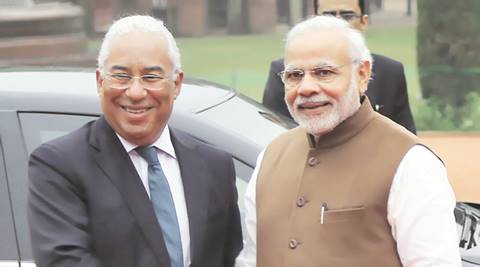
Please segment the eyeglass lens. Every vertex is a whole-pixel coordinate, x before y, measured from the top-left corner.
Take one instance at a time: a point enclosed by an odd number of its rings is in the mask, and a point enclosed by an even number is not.
[[[145,75],[137,77],[119,74],[110,74],[109,78],[112,88],[119,89],[125,89],[130,88],[133,84],[135,79],[139,79],[139,81],[143,88],[150,90],[159,90],[163,87],[163,83],[166,79],[160,76],[154,75]]]
[[[322,15],[329,15],[333,16],[340,17],[345,20],[348,21],[353,19],[359,17],[354,11],[346,11],[338,10],[336,11],[326,11],[322,12]]]

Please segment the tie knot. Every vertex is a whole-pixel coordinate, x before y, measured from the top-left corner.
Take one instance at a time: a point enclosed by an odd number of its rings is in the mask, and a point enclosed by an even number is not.
[[[135,149],[139,155],[147,161],[148,165],[154,165],[159,163],[156,150],[155,147],[151,146],[145,146],[143,147],[138,147]]]

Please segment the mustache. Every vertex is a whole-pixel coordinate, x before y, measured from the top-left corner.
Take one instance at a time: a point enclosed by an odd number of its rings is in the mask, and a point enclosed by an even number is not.
[[[324,102],[336,102],[332,98],[324,94],[318,94],[308,97],[301,96],[297,96],[294,102],[294,106],[297,106],[302,105],[307,103]]]

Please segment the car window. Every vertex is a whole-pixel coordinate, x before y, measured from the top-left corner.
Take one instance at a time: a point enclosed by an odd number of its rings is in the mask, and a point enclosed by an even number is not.
[[[29,154],[41,144],[50,140],[66,134],[82,126],[87,122],[97,118],[94,116],[67,114],[45,113],[24,113],[18,114],[21,129],[21,133],[23,137],[27,153]],[[29,239],[28,225],[21,220],[16,223],[18,230],[18,236],[20,244],[20,252],[23,260],[28,260],[32,259],[32,255]],[[18,179],[15,185],[18,192],[15,196],[14,209],[19,215],[26,214],[26,210],[27,180]]]
[[[0,140],[0,230],[0,261],[18,261],[18,252],[16,248],[16,243],[11,206],[10,198],[7,179],[6,175],[2,144],[1,139]]]
[[[20,113],[19,116],[27,150],[29,154],[37,147],[41,144],[48,141],[66,134],[74,130],[79,128],[87,122],[95,119],[95,116],[64,114],[34,113]]]

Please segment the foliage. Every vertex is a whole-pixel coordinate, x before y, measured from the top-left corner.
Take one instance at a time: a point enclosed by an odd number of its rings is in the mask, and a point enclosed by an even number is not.
[[[446,131],[444,130],[459,131],[480,131],[480,93],[474,92],[470,92],[466,97],[465,103],[460,107],[455,107],[451,105],[443,103],[437,98],[428,98],[417,102],[415,120],[418,130],[439,130]]]
[[[178,45],[182,54],[183,69],[188,76],[201,78],[213,81],[230,86],[255,99],[260,101],[268,74],[269,67],[271,61],[282,56],[283,48],[282,35],[237,35],[233,36],[214,36],[198,38],[182,38],[178,39]]]
[[[443,114],[442,121],[449,117],[456,127],[471,127],[463,124],[462,116],[467,115],[465,110],[468,106],[467,103],[471,96],[470,92],[480,92],[480,49],[480,17],[477,13],[480,9],[480,1],[474,0],[453,1],[449,0],[423,0],[417,2],[418,8],[417,43],[417,50],[419,69],[419,74],[423,97],[428,99],[428,103],[440,109],[436,113]],[[435,117],[432,112],[431,118]]]
[[[271,61],[283,56],[284,34],[275,34],[273,35],[256,35],[214,36],[198,38],[179,38],[178,43],[182,56],[183,69],[187,75],[210,80],[233,87],[256,100],[261,101]],[[411,102],[421,96],[417,76],[415,42],[415,27],[411,26],[385,27],[376,27],[372,25],[366,33],[366,38],[371,51],[388,56],[403,63],[405,68],[409,94]]]

